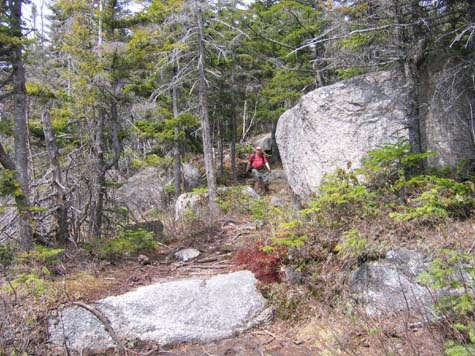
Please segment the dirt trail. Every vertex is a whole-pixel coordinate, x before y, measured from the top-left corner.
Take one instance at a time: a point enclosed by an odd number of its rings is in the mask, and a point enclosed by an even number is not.
[[[86,301],[90,302],[112,295],[118,295],[138,287],[154,283],[194,277],[205,277],[238,270],[243,268],[235,265],[233,258],[238,249],[242,239],[251,238],[256,229],[254,225],[245,221],[240,222],[228,219],[220,221],[220,228],[209,235],[190,240],[175,242],[167,246],[162,246],[156,256],[151,256],[149,264],[142,265],[137,261],[132,261],[116,266],[105,266],[100,273],[102,279],[108,281],[107,285],[94,292],[89,293]],[[163,350],[150,353],[149,355],[199,356],[306,356],[318,354],[309,344],[296,338],[297,331],[284,322],[274,318],[271,324],[257,327],[234,337],[205,344],[185,344],[172,347]],[[192,247],[201,251],[201,255],[194,259],[186,262],[179,261],[174,257],[174,253],[182,248]],[[153,345],[139,345],[140,352],[147,352],[153,349]]]

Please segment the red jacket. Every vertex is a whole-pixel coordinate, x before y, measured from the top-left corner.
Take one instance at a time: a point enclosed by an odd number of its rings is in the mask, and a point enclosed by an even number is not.
[[[253,153],[249,155],[249,161],[250,163],[252,168],[255,169],[259,170],[263,168],[267,162],[268,162],[266,157],[265,154],[262,153],[260,154]]]

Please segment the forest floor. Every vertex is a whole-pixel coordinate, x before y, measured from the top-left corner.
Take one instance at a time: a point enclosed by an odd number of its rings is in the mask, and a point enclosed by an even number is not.
[[[258,326],[240,335],[206,344],[189,343],[162,348],[146,343],[137,343],[131,346],[136,355],[211,356],[260,356],[401,355],[442,355],[443,343],[440,330],[428,324],[410,328],[403,315],[372,319],[354,318],[356,314],[345,301],[343,282],[336,278],[342,271],[347,274],[351,266],[342,266],[331,259],[332,255],[324,256],[319,263],[315,258],[318,283],[312,286],[308,281],[312,279],[313,275],[303,283],[284,281],[269,283],[259,283],[259,287],[270,304],[275,307],[275,316],[270,324]],[[147,253],[149,260],[145,263],[136,257],[118,261],[114,264],[94,259],[82,250],[67,250],[64,265],[51,279],[56,295],[43,302],[35,297],[35,304],[28,305],[28,299],[18,302],[16,294],[3,298],[4,311],[0,302],[0,312],[6,316],[2,323],[16,327],[13,343],[24,338],[23,344],[38,344],[38,355],[67,355],[59,352],[49,351],[47,339],[47,320],[50,313],[61,306],[76,301],[91,303],[108,296],[118,295],[149,284],[193,277],[204,277],[239,270],[246,267],[235,258],[240,251],[271,232],[255,224],[247,215],[231,214],[224,215],[210,227],[188,237],[176,239],[162,244],[152,253]],[[415,229],[395,226],[391,226],[390,234],[384,232],[385,248],[402,247],[413,248],[426,252],[441,248],[456,247],[465,251],[473,251],[475,240],[466,238],[473,235],[475,222],[470,219],[440,226],[436,229],[423,227]],[[186,262],[178,261],[174,255],[178,250],[190,247],[200,250],[201,256]],[[279,195],[280,199],[291,200],[290,193],[281,186],[274,186],[266,194],[268,198]],[[379,226],[362,222],[360,230],[378,238],[379,234],[374,232]],[[332,245],[333,234],[321,231],[322,236],[327,234],[328,240],[321,238],[319,243]],[[42,309],[34,321],[30,316],[37,307]],[[97,355],[119,355],[112,350]],[[0,355],[10,355],[2,352],[0,343]],[[331,300],[324,294],[332,294]],[[24,330],[34,330],[28,334]]]
[[[240,221],[225,219],[220,221],[221,225],[200,236],[196,236],[191,240],[178,240],[165,245],[161,245],[155,254],[147,254],[149,260],[145,265],[136,259],[125,261],[115,265],[106,263],[90,262],[73,268],[77,272],[69,271],[65,283],[76,281],[87,275],[94,275],[95,283],[89,286],[87,292],[80,291],[81,300],[89,304],[108,296],[119,295],[139,287],[156,283],[189,278],[208,277],[213,275],[235,271],[244,268],[236,264],[234,257],[246,238],[252,238],[252,231],[256,229],[249,221]],[[296,321],[289,322],[275,318],[272,323],[254,328],[240,335],[206,344],[197,344],[189,343],[166,348],[149,355],[204,356],[305,356],[318,354],[312,342],[299,335],[300,328],[303,324]],[[202,253],[195,259],[184,262],[176,260],[174,253],[184,248],[195,248]],[[154,349],[154,345],[148,344],[135,346],[143,353]],[[70,295],[71,299],[75,299],[75,295]],[[114,355],[112,349],[108,355]]]

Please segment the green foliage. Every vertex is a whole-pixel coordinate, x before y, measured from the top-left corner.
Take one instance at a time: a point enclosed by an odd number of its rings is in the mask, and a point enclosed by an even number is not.
[[[44,135],[41,119],[37,118],[32,118],[28,120],[29,131],[31,132],[32,136],[38,138],[42,140],[44,139]]]
[[[401,141],[393,144],[386,144],[380,148],[369,152],[367,157],[362,160],[362,168],[357,170],[357,174],[363,174],[368,185],[378,188],[386,188],[394,184],[402,177],[413,172],[417,171],[424,159],[436,155],[433,153],[417,153],[411,152],[411,146],[405,141]]]
[[[13,249],[10,245],[11,244],[0,244],[0,265],[7,266],[9,265],[14,261],[15,257],[15,253]]]
[[[269,205],[269,202],[265,199],[258,199],[252,201],[251,209],[250,214],[253,221],[258,222],[267,223],[272,222],[276,222],[280,218],[284,217],[284,213],[283,209],[275,206]]]
[[[308,235],[304,233],[305,225],[302,221],[298,220],[294,220],[292,221],[280,224],[276,233],[276,235],[272,240],[272,245],[263,247],[264,252],[273,252],[276,248],[283,247],[290,249],[298,248],[303,246],[308,239]]]
[[[0,134],[8,135],[9,136],[13,136],[13,123],[11,120],[3,119],[1,120],[0,121]]]
[[[362,49],[369,44],[374,40],[374,34],[370,33],[357,33],[350,36],[339,41],[339,44],[343,47],[341,48],[350,49]]]
[[[35,298],[39,297],[43,295],[48,291],[51,286],[45,279],[40,276],[35,272],[30,272],[26,273],[21,273],[13,280],[9,284],[5,284],[3,288],[7,293],[14,293],[18,294],[20,292],[26,294],[30,294]]]
[[[125,230],[115,239],[103,241],[104,240],[96,240],[90,247],[93,253],[97,255],[99,258],[112,261],[125,257],[135,256],[141,253],[154,250],[156,247],[157,243],[154,238],[154,233],[140,228],[135,230]]]
[[[134,169],[138,169],[147,167],[152,166],[166,166],[164,167],[170,166],[173,162],[173,157],[162,157],[158,155],[154,154],[150,154],[146,155],[144,160],[136,159],[138,158],[132,159],[132,165]]]
[[[433,176],[428,176],[423,175],[414,177],[408,181],[402,180],[395,186],[396,191],[404,190],[406,197],[407,205],[400,207],[400,211],[391,213],[390,216],[397,221],[414,221],[430,223],[436,222],[451,217],[466,217],[475,206],[474,195],[475,191],[473,182],[466,182],[460,183],[448,178],[440,178]]]
[[[306,296],[303,294],[289,289],[287,284],[283,283],[274,283],[263,287],[263,296],[272,304],[275,309],[276,315],[280,320],[291,320],[296,318],[301,313],[298,313],[299,308],[305,307],[306,303]]]
[[[203,195],[208,193],[208,187],[196,187],[198,188],[193,188],[192,193],[198,195]]]
[[[254,147],[250,144],[237,144],[236,147],[236,153],[237,157],[244,158],[248,159],[247,158],[249,154],[254,152]]]
[[[426,175],[418,174],[420,164],[425,159],[433,155],[432,153],[413,153],[407,143],[401,142],[394,144],[388,144],[379,149],[369,152],[367,157],[362,160],[362,167],[355,170],[345,170],[339,167],[334,174],[325,176],[319,190],[319,195],[311,201],[309,208],[303,211],[310,217],[325,225],[336,226],[341,226],[362,217],[378,216],[383,212],[396,221],[408,221],[433,224],[443,221],[450,217],[459,218],[468,217],[475,207],[475,190],[473,182],[458,182],[452,179]]]
[[[458,343],[453,341],[448,341],[450,342],[445,343],[445,351],[447,355],[448,356],[471,356],[475,355],[475,345],[467,345]],[[475,342],[475,339],[471,342]]]
[[[339,226],[348,222],[356,216],[373,216],[379,213],[376,201],[376,195],[369,191],[367,187],[359,182],[356,176],[353,172],[338,168],[335,174],[325,176],[319,189],[320,193],[317,198],[311,201],[309,208],[303,211],[306,215],[316,217],[320,223],[335,226]]]
[[[338,244],[335,248],[335,250],[339,255],[343,260],[349,257],[355,258],[359,258],[367,253],[368,246],[367,239],[361,235],[359,231],[355,229],[351,229],[344,232],[343,235],[343,241]]]
[[[39,98],[46,99],[54,99],[55,97],[54,93],[47,89],[47,88],[44,83],[41,84],[33,82],[27,82],[26,85],[27,94],[30,96],[35,96]]]
[[[0,170],[0,195],[4,196],[5,195],[11,195],[15,197],[22,197],[23,195],[20,184],[16,179],[16,172],[13,170],[9,170],[3,169],[5,170]]]
[[[454,356],[459,356],[472,355],[475,350],[475,321],[473,312],[475,308],[475,262],[473,255],[450,250],[443,250],[443,256],[432,261],[430,270],[422,273],[419,277],[420,281],[429,288],[443,292],[435,304],[438,312],[442,316],[441,320],[446,320],[448,325],[453,331],[452,335],[458,335],[457,340],[450,340],[445,343],[445,351],[447,355]],[[457,292],[447,293],[449,287],[452,291],[457,290]]]
[[[21,252],[19,255],[19,260],[22,262],[32,264],[42,269],[44,267],[50,269],[54,268],[61,263],[61,258],[64,252],[64,249],[58,249],[49,247],[42,245],[35,245],[32,250],[28,251]]]
[[[218,192],[217,204],[224,213],[233,212],[248,213],[252,208],[254,201],[256,198],[245,192],[246,187],[242,186],[234,186]]]
[[[356,67],[352,67],[350,68],[343,68],[337,69],[335,70],[337,74],[339,80],[344,80],[352,78],[361,75],[365,73],[365,69]]]

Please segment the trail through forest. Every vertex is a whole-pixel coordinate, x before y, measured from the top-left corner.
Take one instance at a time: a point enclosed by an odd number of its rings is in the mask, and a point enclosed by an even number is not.
[[[191,278],[206,278],[243,269],[244,267],[237,264],[235,258],[237,251],[255,238],[257,228],[255,224],[248,220],[226,216],[221,219],[215,228],[203,234],[184,240],[176,240],[168,244],[161,244],[154,255],[148,254],[147,259],[143,256],[117,265],[105,264],[96,272],[96,276],[101,282],[96,287],[90,286],[85,302],[91,304],[100,299],[114,295],[120,295],[142,286]],[[191,356],[203,355],[280,356],[299,356],[316,354],[311,341],[299,336],[299,324],[295,321],[291,322],[280,320],[274,317],[271,322],[251,329],[241,334],[233,337],[204,344],[197,344],[189,343],[162,348],[155,345],[137,340],[130,345],[132,349],[155,355],[161,354]],[[200,256],[186,261],[181,261],[176,257],[176,253],[186,248],[192,248],[200,251]],[[92,265],[78,267],[78,273],[88,273],[88,268],[98,268]],[[74,279],[74,273],[68,277]],[[259,287],[266,288],[264,284]]]

